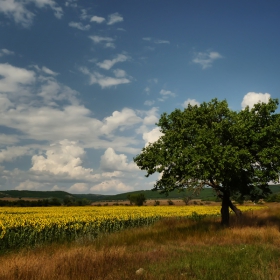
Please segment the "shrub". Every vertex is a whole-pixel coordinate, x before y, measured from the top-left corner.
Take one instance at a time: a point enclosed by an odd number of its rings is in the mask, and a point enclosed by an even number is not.
[[[169,199],[168,202],[167,200],[168,205],[174,205],[174,202],[173,201]]]
[[[128,195],[127,197],[130,202],[130,204],[134,204],[138,206],[142,206],[146,201],[146,198],[144,193],[138,193],[140,194],[136,194]]]

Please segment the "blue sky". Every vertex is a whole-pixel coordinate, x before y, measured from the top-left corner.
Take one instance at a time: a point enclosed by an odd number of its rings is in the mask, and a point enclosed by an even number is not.
[[[198,0],[102,0],[97,1],[13,0],[0,0],[0,190],[16,189],[41,190],[63,190],[73,193],[89,193],[112,194],[135,190],[151,189],[157,177],[146,178],[133,162],[133,157],[137,155],[145,145],[158,139],[160,133],[155,124],[163,112],[170,112],[177,108],[183,109],[188,103],[199,104],[213,98],[226,99],[233,110],[240,110],[257,102],[280,97],[280,58],[279,54],[280,44],[280,1]]]

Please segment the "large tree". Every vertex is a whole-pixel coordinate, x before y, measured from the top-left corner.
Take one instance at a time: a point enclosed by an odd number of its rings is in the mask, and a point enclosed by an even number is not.
[[[146,177],[157,172],[161,174],[161,179],[157,180],[154,186],[154,190],[159,190],[165,194],[176,189],[182,190],[186,189],[197,192],[206,186],[212,187],[222,200],[221,216],[223,225],[229,225],[229,206],[238,215],[242,214],[231,202],[232,195],[241,199],[248,196],[253,202],[270,194],[268,183],[272,181],[276,183],[279,179],[280,163],[280,115],[275,112],[278,105],[278,100],[270,99],[268,103],[257,103],[252,109],[248,107],[238,112],[231,110],[226,101],[220,101],[214,99],[207,103],[203,103],[199,106],[188,105],[183,111],[178,109],[169,114],[162,114],[158,124],[163,135],[155,142],[142,149],[141,153],[133,159],[139,168],[147,172]]]

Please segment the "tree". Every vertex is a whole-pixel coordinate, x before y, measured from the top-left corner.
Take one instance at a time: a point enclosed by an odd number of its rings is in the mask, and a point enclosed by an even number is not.
[[[280,115],[275,113],[279,101],[270,99],[268,103],[258,103],[251,109],[247,107],[241,111],[237,112],[230,109],[226,101],[220,101],[214,99],[207,103],[203,103],[199,106],[188,105],[186,109],[182,110],[176,109],[169,114],[162,114],[158,124],[163,135],[155,142],[142,149],[141,153],[133,159],[141,170],[147,170],[146,178],[157,172],[162,174],[161,179],[157,180],[154,186],[154,190],[159,190],[163,193],[167,193],[176,189],[182,190],[186,189],[197,194],[204,186],[211,186],[222,200],[221,214],[222,218],[221,222],[224,226],[229,224],[229,207],[240,217],[241,211],[234,206],[230,197],[237,194],[240,198],[249,197],[253,202],[267,196],[270,192],[267,182],[279,180],[280,160]]]
[[[133,203],[138,206],[142,206],[146,201],[146,198],[144,193],[141,193],[137,194],[129,194],[127,197],[130,202],[130,204],[134,204]]]

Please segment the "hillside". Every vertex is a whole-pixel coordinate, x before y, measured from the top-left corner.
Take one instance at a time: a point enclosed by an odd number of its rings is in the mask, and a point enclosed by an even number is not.
[[[56,198],[60,200],[71,197],[77,199],[86,199],[93,202],[104,201],[119,201],[126,200],[128,195],[144,192],[147,199],[153,199],[151,200],[160,199],[181,199],[186,196],[192,195],[188,192],[178,192],[177,190],[171,191],[167,197],[165,194],[161,194],[157,191],[145,190],[124,193],[113,195],[87,194],[72,194],[67,192],[61,191],[39,191],[17,190],[7,190],[5,191],[0,191],[0,198],[16,198],[25,199],[29,198],[42,199],[47,199]],[[211,188],[205,188],[196,196],[191,197],[195,199],[212,200],[216,199],[215,198],[215,194]],[[271,185],[270,188],[273,193],[280,193],[280,185]]]
[[[0,191],[0,198],[18,198],[23,199],[28,198],[43,199],[47,199],[56,198],[60,200],[71,197],[72,198],[79,199],[83,199],[85,198],[91,201],[97,201],[101,200],[106,199],[107,196],[103,195],[89,194],[73,194],[63,191],[38,191],[18,190],[8,190],[4,191]]]

